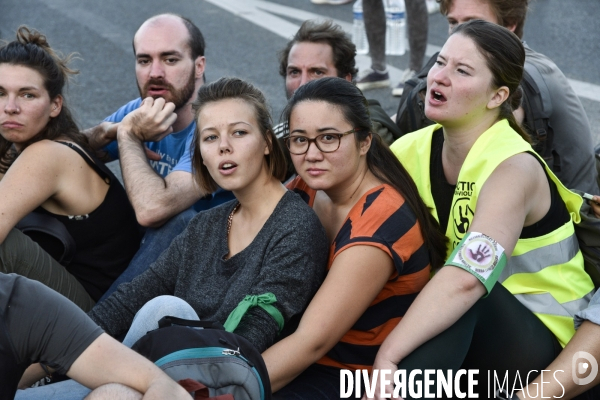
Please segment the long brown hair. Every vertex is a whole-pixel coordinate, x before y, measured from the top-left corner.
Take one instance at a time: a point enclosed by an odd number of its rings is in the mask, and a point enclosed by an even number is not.
[[[393,153],[377,134],[372,134],[372,125],[366,101],[361,91],[353,84],[344,79],[332,77],[327,77],[309,82],[297,89],[283,113],[285,120],[289,122],[290,116],[295,106],[304,101],[322,101],[336,106],[343,112],[345,120],[353,126],[357,143],[364,141],[368,136],[372,135],[371,145],[366,156],[367,166],[377,179],[393,187],[397,192],[401,194],[415,215],[419,223],[424,241],[429,251],[431,266],[435,269],[441,267],[445,260],[447,238],[441,231],[438,223],[429,211],[420,196],[417,188],[412,178]]]
[[[51,100],[63,95],[63,90],[69,76],[78,72],[67,67],[73,55],[63,57],[50,47],[45,36],[37,31],[31,30],[25,26],[20,26],[17,31],[16,39],[0,48],[0,64],[7,64],[31,68],[40,74],[43,80],[44,86]],[[64,100],[60,114],[49,121],[42,131],[23,144],[23,149],[35,142],[45,139],[54,140],[62,137],[67,138],[90,152],[87,137],[80,132]],[[5,173],[18,155],[12,143],[0,136],[0,173]]]

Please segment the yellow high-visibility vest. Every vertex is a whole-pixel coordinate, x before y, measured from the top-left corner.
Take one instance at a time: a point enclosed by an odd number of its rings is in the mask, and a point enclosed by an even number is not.
[[[580,222],[579,210],[583,199],[565,187],[530,146],[511,128],[506,120],[498,122],[480,136],[470,150],[459,173],[446,232],[449,241],[447,257],[468,230],[476,210],[478,195],[485,182],[499,164],[511,156],[524,152],[530,152],[542,161],[547,173],[555,184],[571,216],[571,220],[551,233],[535,238],[519,239],[511,256],[499,280],[516,298],[536,315],[552,331],[563,347],[574,334],[573,317],[575,313],[586,307],[593,293],[594,285],[584,269],[583,259],[574,230],[574,224]],[[431,143],[433,134],[442,125],[433,125],[404,136],[391,145],[391,149],[412,177],[425,203],[435,218],[439,220],[431,192],[430,171]]]

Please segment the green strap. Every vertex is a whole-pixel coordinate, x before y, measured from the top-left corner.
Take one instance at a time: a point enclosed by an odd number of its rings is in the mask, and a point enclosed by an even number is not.
[[[247,295],[229,315],[224,325],[226,331],[233,332],[239,324],[242,318],[248,311],[252,307],[259,306],[271,316],[272,316],[277,323],[279,328],[279,333],[283,329],[284,323],[283,317],[280,311],[275,307],[271,305],[277,301],[276,296],[271,292],[258,295]]]

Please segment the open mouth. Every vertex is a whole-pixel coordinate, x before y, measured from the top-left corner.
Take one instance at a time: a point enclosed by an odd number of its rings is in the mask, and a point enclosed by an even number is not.
[[[148,89],[148,91],[154,92],[167,91],[168,89],[169,88],[158,86],[150,86]]]
[[[441,93],[437,91],[433,90],[431,90],[431,98],[437,101],[442,102],[446,101],[446,100],[445,96]]]
[[[219,167],[219,169],[224,170],[230,170],[236,167],[237,165],[237,164],[230,162],[223,162]]]

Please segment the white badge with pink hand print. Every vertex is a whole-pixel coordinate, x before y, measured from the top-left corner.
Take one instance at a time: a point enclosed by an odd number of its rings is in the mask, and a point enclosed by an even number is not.
[[[504,254],[504,249],[500,244],[490,237],[482,233],[476,232],[469,232],[463,239],[455,249],[451,255],[446,265],[452,265],[463,269],[471,273],[481,281],[489,292],[498,278],[506,263],[506,258]]]

